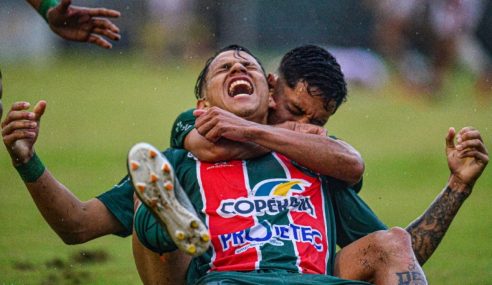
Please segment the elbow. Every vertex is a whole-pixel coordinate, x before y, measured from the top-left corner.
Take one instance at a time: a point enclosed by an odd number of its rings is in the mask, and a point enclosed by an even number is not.
[[[68,245],[73,245],[82,244],[93,239],[94,237],[95,236],[91,235],[89,231],[82,228],[83,227],[78,227],[77,229],[69,230],[71,231],[57,232],[57,233],[64,243]]]
[[[229,158],[226,152],[221,149],[222,148],[215,147],[206,151],[202,151],[197,153],[193,153],[194,156],[199,160],[205,162],[213,163],[228,160]]]
[[[89,240],[85,235],[78,233],[59,233],[58,235],[66,245],[75,245],[84,243],[88,241]]]
[[[348,186],[352,186],[356,184],[360,181],[361,181],[363,174],[365,170],[365,165],[363,160],[360,156],[356,158],[355,158],[351,168],[351,171],[347,172],[349,174],[347,178],[346,176],[346,182],[350,185]]]

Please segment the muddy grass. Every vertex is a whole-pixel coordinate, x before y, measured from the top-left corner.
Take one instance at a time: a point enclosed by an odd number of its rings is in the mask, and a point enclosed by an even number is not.
[[[44,285],[53,284],[86,284],[90,282],[93,276],[89,271],[80,269],[95,264],[99,264],[107,262],[110,258],[109,254],[103,250],[83,250],[72,253],[68,258],[56,257],[38,264],[27,261],[14,261],[12,264],[12,268],[18,271],[37,271],[46,276],[42,280],[40,284]],[[79,265],[85,265],[82,267]]]

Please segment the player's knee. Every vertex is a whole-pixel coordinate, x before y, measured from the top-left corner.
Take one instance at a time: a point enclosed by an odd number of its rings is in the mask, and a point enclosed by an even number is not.
[[[389,262],[393,262],[397,258],[405,258],[410,257],[412,253],[411,240],[410,235],[404,229],[397,227],[390,228],[391,229],[374,233],[373,238],[374,251],[376,252],[379,260]]]
[[[394,227],[390,229],[389,228],[388,233],[392,242],[398,244],[399,248],[406,247],[411,247],[411,239],[410,235],[407,231],[402,228],[398,227]]]

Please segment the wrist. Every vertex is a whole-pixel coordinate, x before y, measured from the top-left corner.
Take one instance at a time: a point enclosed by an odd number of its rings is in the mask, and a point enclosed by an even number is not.
[[[469,195],[471,193],[474,183],[469,183],[465,182],[460,178],[454,175],[451,175],[448,181],[448,186],[452,191],[464,193]]]
[[[36,154],[35,152],[30,159],[26,162],[15,166],[15,168],[21,177],[24,182],[29,183],[37,181],[42,174],[43,174],[45,170],[45,166],[44,165]]]
[[[48,21],[48,12],[51,8],[55,7],[59,4],[59,0],[42,0],[39,7],[38,12],[45,20],[46,21]]]

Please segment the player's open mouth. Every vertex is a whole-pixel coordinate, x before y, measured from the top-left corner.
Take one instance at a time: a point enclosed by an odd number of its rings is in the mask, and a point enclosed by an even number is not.
[[[237,79],[230,82],[228,90],[228,95],[232,97],[234,97],[238,95],[251,95],[253,92],[253,87],[250,81],[246,79]]]

